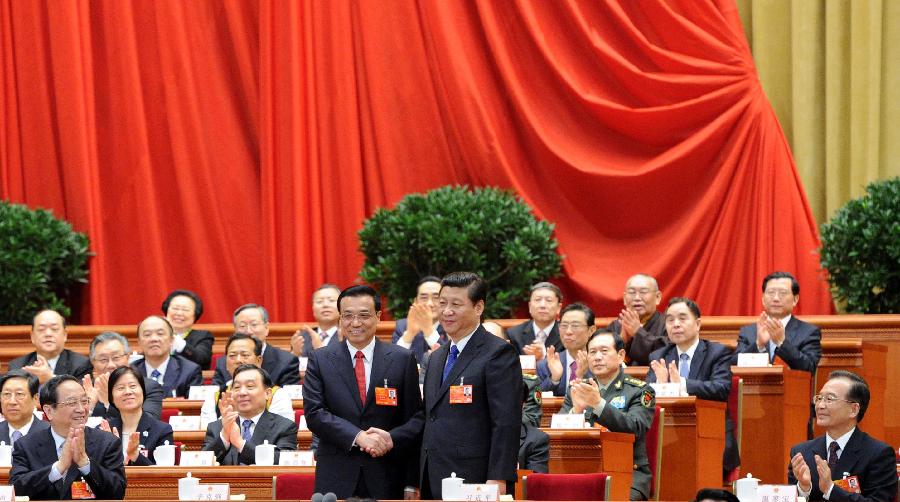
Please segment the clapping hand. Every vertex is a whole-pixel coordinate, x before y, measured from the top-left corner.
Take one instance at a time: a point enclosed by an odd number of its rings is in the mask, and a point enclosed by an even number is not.
[[[620,334],[624,342],[626,343],[634,337],[638,330],[642,327],[639,316],[634,310],[628,309],[623,309],[619,315],[619,319],[621,326]]]

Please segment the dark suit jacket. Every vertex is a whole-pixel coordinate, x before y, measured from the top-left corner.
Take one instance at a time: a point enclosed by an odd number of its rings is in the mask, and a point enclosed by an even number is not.
[[[171,355],[163,379],[162,387],[166,397],[173,397],[173,390],[176,397],[182,397],[187,398],[189,394],[189,390],[192,385],[202,385],[202,369],[197,364],[178,355]],[[146,380],[151,380],[147,375],[146,359],[140,359],[131,365],[144,376]]]
[[[186,345],[179,355],[195,363],[203,369],[211,369],[211,360],[214,337],[211,332],[204,330],[194,330],[192,329],[185,338]]]
[[[781,346],[776,348],[774,352],[775,356],[780,357],[792,369],[810,372],[814,374],[822,353],[821,344],[821,331],[819,327],[800,320],[792,316],[785,328],[785,339]],[[757,327],[755,323],[740,328],[738,343],[733,359],[733,364],[737,364],[737,355],[741,353],[759,353],[757,346]]]
[[[305,331],[301,331],[301,335],[304,340],[304,346],[302,352],[302,357],[308,357],[312,351],[313,346],[309,334]],[[327,346],[338,344],[341,342],[340,338],[336,332],[329,340]],[[312,329],[317,334],[321,332],[320,328],[317,326]]]
[[[652,352],[662,348],[668,343],[668,338],[665,326],[665,320],[663,315],[659,312],[655,312],[642,326],[626,344],[626,354],[628,358],[630,366],[649,366],[649,356]],[[617,318],[608,325],[607,329],[621,335],[621,324]]]
[[[829,502],[892,501],[897,495],[898,480],[895,453],[891,446],[873,438],[858,428],[852,434],[832,473],[832,479],[840,479],[845,472],[858,477],[861,494],[849,493],[836,486],[831,491]],[[826,440],[824,435],[792,447],[789,458],[800,452],[810,467],[812,490],[809,497],[810,502],[823,500],[823,495],[818,486],[818,473],[815,466],[814,455],[819,455],[822,459],[827,460]],[[790,465],[788,465],[788,483],[796,484]]]
[[[263,356],[263,361],[262,366],[269,374],[274,384],[282,387],[288,385],[300,384],[299,371],[299,362],[297,357],[290,352],[281,349],[273,345],[267,344]],[[215,373],[212,380],[213,385],[223,386],[232,379],[227,370],[226,361],[226,357],[220,357],[217,361]]]
[[[55,443],[49,428],[26,435],[14,445],[12,467],[10,471],[10,484],[14,485],[17,495],[27,495],[33,500],[46,500],[71,499],[71,483],[83,477],[74,462],[61,479],[54,483],[49,482],[48,477],[52,466],[58,459]],[[121,443],[115,436],[101,430],[84,427],[85,448],[90,461],[90,471],[85,480],[99,500],[120,500],[124,498],[126,484]]]
[[[165,394],[163,387],[151,379],[145,377],[145,389],[144,402],[142,408],[144,412],[150,414],[153,418],[160,419],[161,415],[162,405]],[[108,408],[98,401],[93,410],[92,415],[108,419],[120,417],[117,408],[111,404]]]
[[[140,419],[136,430],[140,435],[140,443],[147,452],[147,456],[140,454],[134,462],[129,462],[128,465],[139,465],[144,466],[155,465],[155,460],[153,454],[157,446],[163,445],[167,440],[169,445],[174,445],[173,428],[168,424],[163,422],[144,411]],[[115,427],[121,434],[122,430],[122,420],[118,417],[108,419],[110,428]]]
[[[90,362],[88,358],[80,354],[67,349],[63,349],[57,362],[54,374],[59,375],[67,374],[72,375],[80,379],[86,374],[90,372]],[[12,360],[8,364],[10,370],[20,369],[25,366],[33,364],[37,359],[37,353],[33,351],[30,353]],[[85,368],[89,369],[85,373]]]
[[[535,334],[533,328],[533,322],[530,318],[528,321],[508,329],[507,334],[510,342],[515,348],[519,354],[524,354],[523,349],[526,345],[533,343],[535,339]],[[565,350],[559,334],[558,322],[554,322],[553,327],[547,337],[545,344],[546,347],[554,346],[558,353]]]
[[[298,425],[294,422],[278,415],[264,411],[254,429],[251,439],[245,443],[242,451],[238,452],[236,448],[230,446],[226,448],[220,437],[222,430],[222,423],[221,419],[209,423],[202,450],[207,451],[214,451],[218,462],[222,465],[255,465],[255,447],[268,439],[268,443],[275,446],[274,463],[278,465],[280,450],[296,450]]]
[[[565,372],[556,385],[552,383],[551,373],[546,358],[537,362],[536,369],[536,373],[540,381],[541,391],[552,391],[555,396],[565,396],[567,389],[566,375]],[[560,354],[560,361],[563,366],[564,370],[571,362],[567,360],[568,352],[564,349]],[[584,377],[590,375],[581,375]]]
[[[28,434],[34,433],[50,428],[49,423],[43,420],[39,419],[35,416]],[[6,445],[10,444],[10,429],[8,421],[4,421],[0,423],[0,441],[4,441]]]
[[[537,427],[523,423],[521,427],[520,441],[520,445],[518,453],[518,461],[519,469],[525,469],[530,470],[536,473],[548,473],[550,446],[550,440],[548,435]]]
[[[347,341],[319,349],[310,356],[303,387],[304,411],[309,428],[319,439],[318,447],[315,492],[333,492],[342,500],[354,494],[359,479],[362,475],[371,496],[377,499],[402,499],[405,486],[418,486],[418,439],[423,426],[417,368],[414,355],[406,349],[376,340],[365,404],[361,402]],[[376,427],[390,432],[394,448],[383,457],[373,458],[352,445],[358,433],[371,427]],[[384,387],[386,379],[388,387],[397,389],[397,406],[376,405],[375,387]]]
[[[454,472],[468,483],[482,483],[488,480],[515,481],[517,457],[522,419],[522,373],[517,352],[514,347],[488,332],[479,325],[458,357],[446,381],[442,382],[442,376],[451,345],[447,344],[432,353],[424,381],[424,403],[425,423],[421,456],[422,498],[441,499],[441,480]],[[472,404],[449,404],[449,389],[451,385],[458,385],[462,377],[464,385],[472,385]]]
[[[727,402],[731,387],[731,365],[733,354],[730,349],[718,343],[700,339],[699,344],[690,363],[690,372],[686,384],[688,394],[703,399]],[[726,445],[723,461],[724,470],[729,471],[740,465],[740,461],[736,441],[734,437],[734,426],[726,412]],[[664,359],[667,364],[678,359],[677,345],[671,344],[650,354],[650,360]],[[650,383],[656,382],[656,374],[651,370],[647,373],[646,381]]]
[[[419,364],[423,364],[424,357],[430,347],[428,345],[423,332],[419,331],[414,337],[409,350],[411,350],[415,355],[416,360]],[[408,319],[404,318],[397,321],[394,332],[392,336],[392,341],[395,345],[406,330],[408,323]],[[438,343],[442,345],[449,342],[449,338],[441,325],[439,323],[437,329],[439,335],[439,339]]]

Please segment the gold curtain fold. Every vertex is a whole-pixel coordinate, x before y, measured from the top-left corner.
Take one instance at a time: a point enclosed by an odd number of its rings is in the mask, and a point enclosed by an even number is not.
[[[863,195],[866,184],[875,180],[900,176],[900,19],[900,0],[736,0],[757,67],[762,86],[774,108],[790,144],[813,213],[819,223],[829,220],[846,201]]]

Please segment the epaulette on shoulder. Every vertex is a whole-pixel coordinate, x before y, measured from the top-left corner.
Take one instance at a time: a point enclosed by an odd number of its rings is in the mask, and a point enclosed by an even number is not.
[[[648,384],[644,381],[630,376],[625,376],[624,381],[629,384],[638,387],[642,387],[647,385]]]

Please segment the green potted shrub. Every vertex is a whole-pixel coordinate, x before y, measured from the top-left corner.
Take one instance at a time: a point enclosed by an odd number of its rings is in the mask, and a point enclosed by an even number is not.
[[[426,275],[441,276],[450,272],[462,270],[476,272],[489,283],[489,295],[485,312],[485,318],[508,318],[520,302],[527,299],[530,285],[557,276],[561,269],[561,256],[557,253],[558,242],[552,237],[553,225],[535,218],[529,206],[511,192],[491,187],[470,189],[465,186],[447,186],[421,194],[408,194],[392,209],[379,208],[358,233],[365,262],[360,274],[365,281],[378,288],[386,298],[389,309],[399,317],[404,316],[414,296],[417,280]]]
[[[86,283],[89,240],[85,234],[74,231],[69,223],[55,218],[49,210],[32,210],[23,205],[0,201],[0,286],[0,324],[29,324],[36,311],[45,308],[57,310],[65,317],[72,313],[64,302],[78,285]]]
[[[820,252],[822,265],[828,272],[834,300],[848,312],[859,313],[900,313],[900,177],[871,183],[867,187],[865,196],[850,201],[837,212],[831,221],[821,226],[822,247]]]

